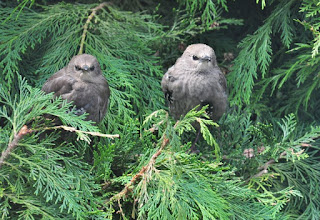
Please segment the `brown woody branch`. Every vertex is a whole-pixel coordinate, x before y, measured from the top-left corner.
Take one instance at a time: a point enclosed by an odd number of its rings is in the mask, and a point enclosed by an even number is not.
[[[270,166],[271,165],[275,163],[275,160],[273,159],[271,159],[263,165],[257,168],[260,172],[247,179],[246,182],[248,182],[253,178],[260,177],[264,174],[268,173],[268,169]],[[296,153],[294,153],[292,148],[289,148],[289,149],[292,153],[293,154],[300,155],[305,151],[303,150],[302,150]],[[306,143],[302,143],[298,146],[305,147],[310,147],[313,145]],[[280,154],[279,158],[284,158],[286,156],[287,152],[285,151]],[[314,140],[318,139],[320,137],[316,136],[318,137],[311,138]]]
[[[17,146],[19,142],[25,135],[33,132],[37,132],[39,130],[32,130],[27,127],[27,125],[24,125],[16,135],[15,133],[13,140],[9,143],[7,148],[6,150],[2,152],[0,159],[0,168],[11,153],[13,149]],[[88,134],[93,136],[97,136],[111,138],[111,139],[115,138],[119,138],[119,134],[112,135],[108,134],[103,134],[99,132],[94,132],[84,131],[78,130],[72,127],[65,126],[61,125],[63,126],[46,127],[41,129],[42,130],[50,130],[63,129],[67,131],[74,132],[78,132]]]
[[[258,170],[260,170],[260,172],[254,175],[245,181],[248,182],[249,182],[249,180],[253,178],[260,177],[264,174],[268,173],[268,170],[269,166],[275,163],[275,161],[276,160],[272,159],[270,160],[263,165],[259,167],[258,166]],[[284,158],[286,156],[287,152],[285,151],[281,153],[279,157],[280,158]]]
[[[161,145],[157,152],[153,155],[147,165],[142,167],[140,171],[136,174],[124,188],[123,190],[109,199],[108,202],[114,202],[116,199],[118,202],[118,206],[119,204],[120,210],[116,213],[120,213],[123,215],[120,202],[121,198],[127,196],[128,192],[132,191],[133,186],[137,181],[139,179],[144,176],[146,172],[151,170],[154,165],[156,160],[160,154],[161,154],[163,149],[168,145],[169,141],[169,139],[164,134],[163,139]],[[178,120],[174,126],[175,129],[179,122]],[[167,116],[168,118],[168,113]]]
[[[0,159],[0,168],[16,146],[17,146],[19,142],[25,135],[34,132],[30,129],[28,129],[28,128],[25,124],[20,130],[18,133],[19,134],[14,134],[14,137],[12,141],[11,142],[10,141],[6,150],[2,152]]]
[[[77,54],[81,54],[83,53],[83,49],[85,40],[87,33],[89,25],[94,16],[96,15],[97,11],[108,5],[110,3],[104,2],[102,3],[96,7],[90,10],[92,11],[92,12],[89,16],[83,28],[84,29],[83,32],[81,39],[79,53]]]
[[[118,134],[113,135],[109,134],[105,134],[98,132],[94,132],[78,130],[73,127],[72,127],[61,125],[62,126],[46,127],[41,129],[44,130],[50,130],[63,129],[70,132],[77,132],[87,134],[94,136],[105,137],[113,139],[115,138],[119,138],[121,136]]]
[[[164,148],[168,145],[169,141],[169,140],[164,134],[163,140],[161,144],[161,146],[158,150],[151,158],[149,162],[146,166],[142,167],[141,169],[131,180],[124,188],[122,191],[112,197],[111,197],[109,201],[112,202],[117,199],[119,204],[120,203],[120,199],[127,195],[128,193],[128,192],[132,191],[132,187],[136,182],[139,179],[145,175],[146,171],[148,171],[152,168],[155,163],[156,160],[161,153]]]

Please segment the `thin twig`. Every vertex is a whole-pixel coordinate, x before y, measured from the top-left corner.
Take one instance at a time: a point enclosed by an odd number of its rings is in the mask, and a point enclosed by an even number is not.
[[[165,147],[169,144],[169,140],[165,134],[164,135],[161,144],[160,148],[158,149],[156,153],[153,154],[147,165],[142,167],[141,169],[130,181],[123,189],[122,191],[110,198],[110,199],[106,202],[111,203],[117,200],[118,204],[120,210],[116,213],[121,213],[123,216],[121,205],[121,199],[122,199],[129,194],[128,193],[133,191],[133,186],[140,178],[144,178],[147,172],[148,173],[153,168],[156,161],[156,160],[162,152]],[[179,121],[178,120],[174,126],[175,129],[179,122]],[[167,116],[168,118],[168,113]]]
[[[27,125],[24,125],[16,135],[15,133],[13,140],[9,143],[7,148],[6,150],[2,152],[0,159],[0,168],[11,153],[13,149],[17,146],[20,140],[27,134],[38,131],[39,130],[33,130],[28,128]],[[42,130],[50,130],[63,129],[67,131],[74,132],[76,132],[88,134],[93,136],[97,136],[111,138],[111,139],[118,138],[119,138],[119,134],[112,135],[108,134],[103,134],[99,132],[94,132],[84,131],[78,130],[72,127],[65,126],[61,125],[63,126],[46,127],[41,129]]]
[[[95,136],[111,138],[112,139],[121,137],[119,135],[119,134],[112,135],[108,134],[104,134],[99,132],[94,132],[78,130],[73,127],[70,127],[62,125],[61,126],[47,127],[41,129],[44,130],[50,130],[63,129],[70,132],[77,132],[87,134],[91,134],[89,135]]]
[[[83,28],[83,33],[81,39],[79,53],[77,54],[81,54],[83,53],[83,49],[85,40],[87,33],[89,25],[94,16],[96,15],[97,11],[108,5],[110,3],[104,2],[102,3],[96,7],[90,10],[93,12],[89,15],[89,16]]]
[[[2,154],[0,158],[0,168],[11,153],[13,149],[17,146],[20,140],[27,134],[32,133],[32,130],[28,129],[28,128],[25,124],[20,130],[18,133],[19,134],[14,134],[14,136],[13,140],[9,143],[7,148],[6,150],[2,152]]]
[[[123,219],[126,219],[122,209],[122,206],[119,199],[118,202],[119,210],[117,211],[118,215],[120,213],[122,215]]]
[[[257,168],[258,170],[262,170],[260,172],[254,175],[245,181],[248,182],[253,178],[260,177],[264,174],[268,173],[268,170],[269,166],[273,164],[274,162],[275,164],[275,160],[273,159],[272,159],[268,161],[263,165]],[[280,158],[284,158],[286,156],[287,152],[285,151],[281,153],[279,157]]]
[[[146,171],[150,170],[150,168],[154,165],[156,160],[161,153],[164,148],[168,145],[169,141],[169,140],[164,134],[163,140],[161,144],[161,146],[158,150],[151,158],[147,165],[142,167],[141,169],[131,180],[124,188],[122,191],[112,197],[111,197],[109,201],[112,202],[116,200],[118,200],[118,204],[120,201],[120,199],[127,195],[129,191],[132,191],[131,186],[139,179],[143,176],[145,175]]]

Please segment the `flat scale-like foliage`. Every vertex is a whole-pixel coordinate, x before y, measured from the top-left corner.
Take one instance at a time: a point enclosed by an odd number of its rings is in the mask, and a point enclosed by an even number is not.
[[[317,1],[308,0],[272,1],[180,0],[174,1],[115,1],[102,3],[96,0],[71,2],[23,0],[21,1],[0,1],[0,108],[0,219],[200,219],[320,219],[319,110],[319,18],[320,6]],[[206,113],[207,105],[196,112],[197,106],[178,121],[173,120],[166,108],[160,85],[162,75],[181,54],[189,43],[207,43],[214,48],[220,65],[228,80],[230,108],[220,121],[213,122]],[[73,55],[88,53],[97,57],[111,90],[109,109],[103,121],[97,125],[85,120],[85,115],[76,115],[72,104],[59,98],[53,99],[51,94],[45,94],[39,90],[48,78],[67,64]],[[197,131],[193,126],[195,122],[200,124],[200,136],[196,144],[200,154],[192,154],[188,152],[195,139]]]

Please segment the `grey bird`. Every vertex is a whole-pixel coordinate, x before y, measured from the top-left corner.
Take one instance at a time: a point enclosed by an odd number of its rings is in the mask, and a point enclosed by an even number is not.
[[[108,83],[106,79],[103,75],[98,61],[94,56],[87,54],[80,54],[82,55],[77,55],[72,58],[68,65],[57,72],[50,77],[43,86],[42,89],[45,93],[49,93],[54,92],[54,97],[60,96],[69,102],[73,102],[76,107],[78,115],[89,113],[86,119],[98,123],[103,120],[107,110],[110,95],[110,91]]]
[[[209,105],[207,112],[209,114],[210,118],[216,121],[223,115],[227,107],[227,86],[225,76],[221,71],[217,64],[215,52],[210,46],[203,44],[193,44],[188,46],[180,58],[178,58],[175,64],[167,70],[162,79],[161,86],[169,105],[169,113],[177,120],[193,108],[198,105],[202,106]]]
[[[202,106],[209,105],[208,113],[213,120],[217,121],[223,114],[226,110],[227,106],[227,86],[225,77],[218,66],[214,50],[210,46],[203,44],[193,44],[188,46],[182,55],[170,69],[164,75],[161,83],[162,89],[169,104],[169,110],[173,117],[177,120],[193,108],[198,105]]]

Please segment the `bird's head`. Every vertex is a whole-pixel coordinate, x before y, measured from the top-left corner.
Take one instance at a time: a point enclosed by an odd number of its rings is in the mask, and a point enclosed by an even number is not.
[[[74,56],[71,60],[68,65],[68,70],[67,70],[69,74],[72,74],[77,77],[84,81],[93,81],[97,76],[102,74],[100,66],[97,60],[94,56],[87,54],[82,54],[80,55]]]
[[[182,56],[182,58],[188,63],[186,64],[192,68],[200,70],[206,70],[213,67],[217,65],[215,53],[213,49],[209,46],[204,44],[193,44],[189,46],[188,46],[184,52]]]

